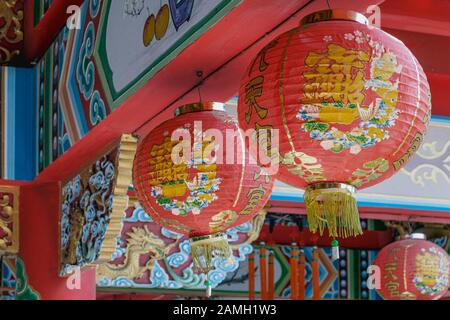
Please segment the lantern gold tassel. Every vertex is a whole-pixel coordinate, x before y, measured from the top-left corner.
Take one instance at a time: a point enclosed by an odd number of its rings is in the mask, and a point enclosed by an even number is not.
[[[311,185],[306,188],[305,195],[305,202],[309,227],[312,232],[319,230],[321,236],[326,228],[327,228],[331,238],[340,237],[345,238],[362,234],[357,204],[354,194],[356,190],[353,186],[342,183],[333,183],[325,182]]]
[[[204,236],[194,237],[190,239],[190,243],[191,253],[194,265],[194,271],[201,272],[207,274],[212,269],[213,257],[217,256],[224,259],[231,259],[232,255],[232,252],[227,239],[227,235],[222,233],[217,234],[209,235]]]

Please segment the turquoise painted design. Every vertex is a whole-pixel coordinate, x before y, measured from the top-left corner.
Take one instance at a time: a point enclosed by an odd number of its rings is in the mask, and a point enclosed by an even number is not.
[[[91,18],[96,18],[100,10],[101,4],[101,0],[90,0],[90,14]]]
[[[127,218],[124,219],[123,222],[130,222],[128,223],[137,222],[151,222],[153,221],[149,215],[147,215],[143,208],[139,205],[136,205],[134,209],[131,217]]]
[[[90,59],[92,56],[94,50],[95,38],[95,30],[94,25],[91,21],[87,26],[85,31],[81,48],[78,60],[76,77],[79,85],[80,90],[85,100],[89,100],[93,93],[94,86],[95,82],[95,68],[94,63]]]
[[[98,91],[95,91],[92,96],[91,102],[90,105],[90,121],[93,126],[97,125],[99,123],[104,119],[107,117],[106,108],[103,100],[102,100]]]
[[[29,285],[24,263],[18,256],[0,256],[0,300],[39,300],[40,298],[39,294]]]
[[[39,293],[38,293],[29,285],[27,276],[26,274],[24,262],[19,258],[17,258],[16,268],[18,281],[17,282],[17,293],[16,300],[40,300],[40,298]]]
[[[97,260],[106,232],[109,221],[109,216],[112,209],[112,191],[116,170],[112,159],[115,158],[115,152],[102,158],[92,165],[91,176],[85,181],[80,174],[67,183],[63,188],[63,197],[61,221],[61,257],[62,255],[61,275],[69,274],[74,266],[82,267]],[[78,242],[72,244],[73,239],[78,239]],[[75,249],[75,259],[73,258],[74,254]]]
[[[64,105],[65,111],[71,114],[75,120],[74,127],[69,133],[69,137],[82,137],[89,132],[89,129],[84,111],[81,92],[78,88],[77,73],[77,65],[81,55],[81,49],[84,36],[84,30],[78,30],[75,34],[75,38],[73,41],[73,46],[72,50],[68,56],[69,61],[64,61],[68,68],[68,73],[66,83],[63,83],[64,90],[67,90],[70,100],[64,103],[69,105]],[[81,24],[84,25],[87,18],[86,10],[87,11],[86,1],[81,7]],[[73,144],[77,141],[70,141]]]
[[[0,257],[0,300],[15,300],[16,296],[17,279],[16,274],[16,257],[6,256],[4,257]]]

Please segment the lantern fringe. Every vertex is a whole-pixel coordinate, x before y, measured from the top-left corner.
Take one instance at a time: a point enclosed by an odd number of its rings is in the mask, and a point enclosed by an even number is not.
[[[232,253],[231,249],[228,242],[226,234],[217,234],[211,235],[190,238],[190,246],[194,267],[195,272],[201,272],[207,274],[213,267],[213,257],[217,256],[224,259],[231,259]]]
[[[312,232],[319,230],[321,236],[327,227],[330,237],[340,237],[345,238],[362,234],[362,230],[360,222],[358,209],[356,200],[354,196],[346,190],[336,189],[331,190],[323,189],[307,189],[305,193],[305,202],[309,227]]]

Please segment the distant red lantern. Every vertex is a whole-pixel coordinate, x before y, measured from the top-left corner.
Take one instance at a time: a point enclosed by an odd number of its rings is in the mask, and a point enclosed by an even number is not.
[[[448,292],[450,284],[449,280],[450,272],[450,259],[446,251],[434,243],[424,240],[423,235],[412,234],[411,238],[391,243],[380,251],[374,260],[374,264],[380,268],[381,284],[377,291],[385,300],[435,300],[440,298]]]
[[[300,26],[283,34],[272,41],[258,53],[242,79],[238,104],[239,125],[244,129],[263,127],[280,130],[280,167],[278,179],[291,185],[305,189],[305,201],[310,229],[322,233],[326,227],[332,237],[354,236],[362,233],[354,194],[356,190],[366,188],[381,182],[400,170],[420,146],[431,115],[430,91],[425,74],[411,51],[400,41],[375,27],[369,26],[365,17],[358,13],[339,10],[326,10],[306,17]]]
[[[221,104],[213,103],[196,103],[177,108],[177,117],[160,125],[145,137],[138,147],[133,169],[135,189],[141,202],[154,221],[171,230],[188,235],[191,241],[191,251],[195,265],[200,271],[207,272],[211,267],[212,254],[216,253],[226,258],[231,251],[228,246],[226,236],[221,232],[246,222],[253,218],[264,206],[268,199],[273,186],[274,177],[265,173],[255,162],[251,162],[236,120],[225,113]],[[230,133],[235,135],[235,139],[225,139]],[[225,155],[225,150],[233,153],[232,157]],[[183,138],[174,138],[174,133]],[[233,145],[226,145],[232,140]]]

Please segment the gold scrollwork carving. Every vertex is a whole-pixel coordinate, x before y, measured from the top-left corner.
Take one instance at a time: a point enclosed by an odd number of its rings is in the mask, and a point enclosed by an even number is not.
[[[121,138],[119,149],[119,153],[117,161],[117,176],[113,192],[113,201],[112,210],[109,223],[102,246],[99,257],[99,261],[110,261],[113,253],[115,252],[116,246],[116,238],[120,235],[122,226],[122,220],[124,217],[124,211],[128,205],[128,188],[131,184],[132,178],[133,161],[137,150],[137,138],[136,138],[129,134],[124,134]]]
[[[12,253],[13,254],[17,253],[19,248],[19,215],[18,211],[19,205],[19,187],[4,186],[0,186],[0,252]]]
[[[404,155],[401,156],[401,158],[393,162],[393,166],[395,170],[399,170],[402,166],[406,164],[409,160],[419,149],[422,143],[423,139],[423,135],[421,132],[417,132],[413,138],[411,142],[410,146]]]
[[[24,16],[24,11],[16,8],[21,1],[15,0],[2,0],[0,3],[0,20],[5,21],[0,27],[0,45],[3,41],[6,44],[15,45],[23,41],[22,23]],[[10,62],[14,57],[20,54],[20,50],[2,45],[0,48],[0,63]]]

